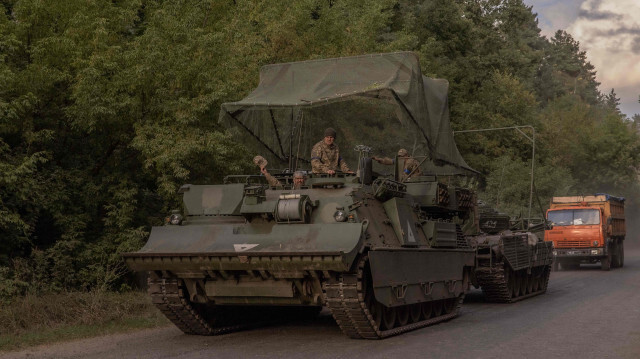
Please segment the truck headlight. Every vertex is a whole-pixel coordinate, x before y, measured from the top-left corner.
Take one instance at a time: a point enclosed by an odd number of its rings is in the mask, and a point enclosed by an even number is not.
[[[557,256],[557,251],[553,250],[555,251],[552,252],[553,256]]]
[[[598,246],[599,242],[596,240],[597,241],[593,241],[593,245],[596,246]]]
[[[593,249],[592,251],[591,249],[591,253],[592,255],[596,255],[600,254],[600,250],[598,249]]]

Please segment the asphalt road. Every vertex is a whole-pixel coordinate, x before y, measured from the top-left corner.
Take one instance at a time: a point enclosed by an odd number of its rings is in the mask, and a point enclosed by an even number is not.
[[[460,315],[453,320],[380,341],[352,340],[342,334],[330,315],[324,310],[317,319],[258,329],[215,337],[186,336],[173,326],[127,334],[109,336],[33,348],[28,350],[0,355],[7,358],[262,358],[367,358],[620,358],[640,358],[640,249],[626,247],[625,268],[604,272],[597,266],[584,266],[578,271],[552,272],[547,293],[524,301],[512,304],[493,304],[484,302],[481,291],[475,289],[468,295]]]

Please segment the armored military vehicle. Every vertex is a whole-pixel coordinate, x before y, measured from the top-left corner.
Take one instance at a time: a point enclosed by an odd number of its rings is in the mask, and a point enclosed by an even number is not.
[[[261,175],[228,175],[222,185],[182,185],[183,210],[170,216],[167,226],[154,227],[144,248],[124,256],[130,269],[150,272],[149,293],[157,307],[186,334],[210,335],[233,331],[277,318],[293,310],[328,308],[344,333],[351,338],[377,339],[451,319],[457,315],[473,272],[475,252],[466,242],[461,227],[474,220],[475,194],[469,190],[452,184],[475,172],[462,159],[452,138],[447,101],[448,82],[422,76],[416,54],[404,52],[270,65],[261,69],[259,86],[242,101],[222,104],[220,120],[256,153],[265,156],[279,185],[270,187]],[[342,157],[357,173],[310,173],[310,151],[328,126],[336,129]],[[402,174],[401,158],[395,158],[398,165],[386,168],[370,160],[373,152],[390,156],[401,148],[406,148],[420,164],[420,175]],[[292,186],[292,172],[301,170],[309,172],[302,187]]]
[[[544,227],[536,232],[531,225],[528,231],[521,227],[521,223],[511,223],[508,215],[498,212],[487,206],[481,206],[479,213],[479,226],[481,234],[468,237],[469,243],[476,251],[476,262],[471,280],[473,285],[481,288],[487,300],[494,302],[514,302],[546,292],[553,259],[553,247],[550,242],[546,242],[536,233],[543,233]]]

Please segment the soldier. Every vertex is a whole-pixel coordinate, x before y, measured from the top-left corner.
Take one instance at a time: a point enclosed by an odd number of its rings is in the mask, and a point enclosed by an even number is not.
[[[277,187],[283,187],[282,183],[277,179],[270,174],[266,168],[267,161],[264,157],[260,156],[255,156],[253,160],[254,164],[259,165],[261,173],[265,176],[270,186]],[[299,189],[303,186],[306,179],[306,173],[303,171],[296,171],[293,175],[293,189]]]
[[[295,171],[293,175],[293,189],[300,189],[304,184],[306,180],[306,173],[303,171]],[[266,167],[261,167],[261,171],[265,176],[270,185],[274,187],[283,187],[282,183],[274,177],[267,171]]]
[[[420,175],[419,162],[409,155],[407,149],[400,149],[398,152],[398,157],[402,164],[402,172],[400,178],[401,182],[407,179],[411,176],[416,176]],[[375,156],[371,158],[381,164],[388,165],[395,165],[395,160],[386,157],[382,158]]]
[[[342,159],[340,156],[338,146],[334,143],[336,136],[336,131],[332,128],[327,128],[324,132],[324,139],[314,145],[311,152],[312,173],[325,173],[333,175],[339,167],[342,172],[353,173]]]

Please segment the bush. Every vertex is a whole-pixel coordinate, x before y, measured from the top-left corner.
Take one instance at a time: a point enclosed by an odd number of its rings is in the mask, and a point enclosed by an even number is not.
[[[9,303],[12,298],[25,294],[29,285],[28,283],[14,278],[11,269],[7,267],[0,267],[0,304]]]

